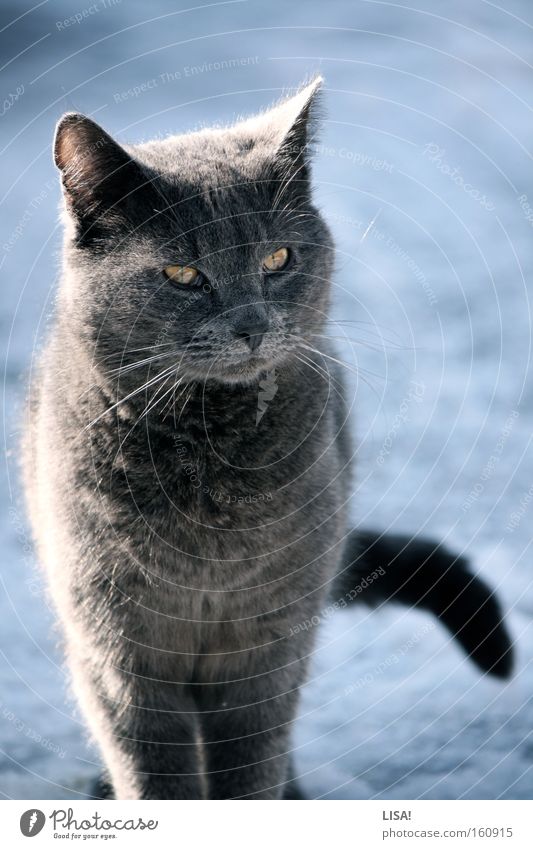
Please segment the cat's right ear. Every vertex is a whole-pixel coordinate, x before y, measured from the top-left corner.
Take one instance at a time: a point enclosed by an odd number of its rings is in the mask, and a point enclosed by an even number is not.
[[[132,193],[147,182],[138,163],[94,121],[78,113],[67,113],[60,120],[56,129],[54,143],[54,160],[62,175],[62,182],[67,208],[78,223],[88,227],[95,227],[99,217],[108,211],[118,210],[127,203]]]

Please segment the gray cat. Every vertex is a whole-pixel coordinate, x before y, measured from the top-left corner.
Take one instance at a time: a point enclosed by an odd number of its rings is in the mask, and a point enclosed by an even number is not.
[[[114,795],[122,799],[278,798],[297,794],[290,770],[290,733],[321,613],[331,600],[341,607],[360,598],[375,604],[389,598],[426,607],[438,615],[482,669],[504,676],[511,670],[511,645],[492,591],[469,573],[465,562],[432,543],[351,532],[347,524],[351,449],[342,369],[328,339],[327,324],[334,250],[331,233],[311,200],[309,161],[320,79],[268,111],[228,128],[209,129],[122,148],[93,121],[78,114],[66,114],[58,124],[53,150],[64,188],[66,236],[55,318],[31,392],[24,453],[26,489],[35,536],[61,623],[74,689],[106,764]]]

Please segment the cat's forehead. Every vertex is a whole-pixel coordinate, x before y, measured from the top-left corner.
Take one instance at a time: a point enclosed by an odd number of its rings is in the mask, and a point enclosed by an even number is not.
[[[218,245],[230,246],[248,244],[263,240],[268,236],[273,197],[279,185],[269,173],[268,156],[261,153],[253,143],[244,144],[242,139],[228,132],[205,132],[179,137],[174,137],[140,146],[132,151],[137,158],[159,175],[165,197],[172,206],[173,214],[200,253],[207,253]]]
[[[222,188],[264,177],[273,154],[251,137],[245,137],[231,129],[225,130],[210,129],[153,141],[131,148],[134,155],[142,162],[176,184],[182,183],[207,189]]]

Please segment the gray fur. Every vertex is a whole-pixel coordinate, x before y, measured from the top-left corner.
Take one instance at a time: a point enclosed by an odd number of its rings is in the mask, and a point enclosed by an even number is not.
[[[56,134],[55,153],[64,184],[66,228],[63,267],[54,320],[32,395],[25,450],[26,486],[34,530],[64,633],[66,652],[76,694],[102,753],[118,798],[279,798],[288,779],[290,730],[317,630],[295,627],[319,613],[340,561],[340,548],[347,531],[345,505],[350,493],[349,456],[341,375],[332,361],[311,351],[327,316],[333,260],[332,236],[310,198],[308,154],[319,80],[266,113],[238,124],[120,149],[96,124],[78,115],[65,115]],[[211,289],[192,296],[163,279],[161,268],[182,259],[200,268]],[[260,258],[281,246],[289,246],[295,259],[287,272],[265,279]],[[253,354],[236,331],[257,321],[269,322],[261,347]],[[135,362],[160,353],[165,356],[136,368]],[[269,398],[258,416],[258,394],[263,390]],[[324,338],[320,350],[331,354]]]

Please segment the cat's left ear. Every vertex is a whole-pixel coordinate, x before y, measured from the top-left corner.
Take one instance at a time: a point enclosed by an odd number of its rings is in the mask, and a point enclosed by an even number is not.
[[[93,120],[77,113],[66,113],[57,125],[54,142],[54,161],[61,173],[67,207],[78,226],[78,238],[88,239],[96,236],[107,214],[126,210],[135,192],[147,184],[147,178],[139,164]]]
[[[318,76],[305,85],[293,96],[286,98],[269,110],[237,125],[236,129],[244,142],[249,141],[250,148],[258,149],[263,156],[279,162],[282,166],[300,170],[303,180],[310,157],[309,145],[313,139],[318,121],[320,93],[323,82],[322,77]]]

